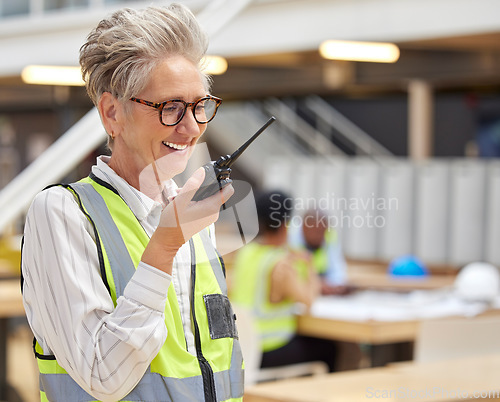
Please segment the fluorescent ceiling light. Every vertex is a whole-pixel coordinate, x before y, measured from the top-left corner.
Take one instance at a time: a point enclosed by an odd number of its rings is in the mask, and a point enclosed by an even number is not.
[[[203,70],[206,74],[213,75],[221,75],[225,73],[228,67],[228,64],[226,59],[220,56],[208,55],[204,57],[203,66],[204,66]]]
[[[81,76],[81,71],[80,67],[66,66],[53,66],[31,65],[24,68],[21,74],[22,80],[26,83],[30,84],[47,85],[79,86],[84,86],[84,82]]]
[[[339,40],[327,40],[320,45],[319,51],[322,57],[327,59],[369,62],[395,63],[399,58],[400,52],[398,47],[392,43],[370,42],[343,41]]]

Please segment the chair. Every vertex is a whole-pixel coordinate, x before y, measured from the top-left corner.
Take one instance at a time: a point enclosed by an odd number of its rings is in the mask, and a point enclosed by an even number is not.
[[[414,360],[418,362],[427,362],[494,353],[500,353],[500,321],[499,317],[485,316],[478,316],[471,318],[456,318],[429,320],[421,322],[415,343],[414,356]]]
[[[240,306],[232,305],[237,318],[236,322],[245,365],[245,385],[247,386],[260,382],[271,381],[302,376],[323,374],[328,372],[328,368],[327,364],[321,361],[300,363],[283,366],[267,368],[260,368],[262,353],[259,338],[255,327],[253,315],[250,310]]]

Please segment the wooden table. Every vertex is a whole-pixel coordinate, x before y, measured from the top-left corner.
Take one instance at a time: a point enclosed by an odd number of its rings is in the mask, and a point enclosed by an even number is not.
[[[488,355],[479,357],[467,358],[421,364],[411,363],[392,366],[335,373],[312,377],[298,378],[254,385],[245,390],[244,402],[352,402],[374,400],[394,401],[407,400],[436,402],[441,401],[455,401],[474,398],[488,396],[487,401],[500,401],[500,355]]]
[[[352,270],[348,276],[348,283],[354,287],[360,289],[372,289],[385,290],[404,291],[440,289],[452,286],[455,280],[455,275],[431,275],[423,277],[395,277],[383,272],[360,270]]]
[[[413,341],[417,334],[419,322],[414,320],[408,321],[401,321],[387,322],[368,320],[370,321],[348,321],[317,317],[309,315],[302,315],[298,317],[298,333],[305,335],[321,338],[341,341],[372,344],[372,345]]]
[[[22,301],[22,297],[20,289],[20,279],[5,279],[0,281],[0,400],[12,400],[12,398],[9,399],[10,388],[7,382],[7,349],[8,327],[8,322],[9,318],[22,316],[26,315]]]
[[[373,345],[398,342],[414,341],[418,333],[419,325],[421,320],[393,321],[377,321],[373,320],[361,321],[350,321],[337,319],[318,317],[311,315],[306,314],[298,316],[298,333],[310,336],[327,339],[361,343],[368,343]],[[500,309],[493,309],[481,313],[480,316],[491,316],[500,318]],[[469,318],[463,317],[464,321]]]
[[[325,339],[370,345],[369,354],[371,367],[382,366],[390,362],[408,360],[413,359],[413,343],[418,335],[420,320],[394,321],[377,321],[373,320],[361,321],[351,321],[318,317],[310,315],[299,315],[298,320],[298,334]],[[500,309],[485,311],[481,316],[486,315],[500,317]],[[463,316],[464,321],[469,319]]]
[[[405,321],[385,322],[369,320],[370,321],[347,321],[316,317],[309,315],[302,315],[298,317],[298,334],[330,340],[369,345],[369,352],[367,356],[371,367],[383,366],[390,362],[410,360],[413,358],[414,341],[417,335],[419,322],[414,320],[410,321]]]
[[[6,279],[0,280],[0,318],[8,318],[13,317],[24,316],[25,312],[24,307],[22,301],[22,297],[20,289],[20,281],[17,277],[16,279]]]

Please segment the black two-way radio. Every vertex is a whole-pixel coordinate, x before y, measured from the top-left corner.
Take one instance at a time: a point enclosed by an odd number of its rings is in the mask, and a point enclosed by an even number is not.
[[[199,201],[208,197],[214,194],[232,182],[230,178],[231,168],[230,168],[238,158],[257,137],[271,124],[277,119],[273,115],[255,134],[231,155],[221,156],[217,161],[213,161],[203,166],[205,173],[205,178],[200,187],[194,195],[192,200]]]

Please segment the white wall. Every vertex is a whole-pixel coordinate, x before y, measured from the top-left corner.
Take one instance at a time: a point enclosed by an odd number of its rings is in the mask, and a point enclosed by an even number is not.
[[[495,160],[455,158],[445,159],[431,159],[424,162],[413,162],[404,158],[385,158],[377,161],[365,158],[332,158],[327,160],[312,157],[299,163],[291,163],[284,159],[269,162],[268,174],[263,179],[263,186],[267,189],[279,187],[288,191],[299,207],[295,214],[303,214],[305,202],[310,206],[316,201],[321,208],[329,209],[333,224],[337,223],[346,256],[356,259],[388,261],[401,255],[414,254],[429,264],[450,264],[458,267],[472,261],[487,261],[500,266],[500,162]],[[297,179],[306,175],[312,179],[308,181]]]

